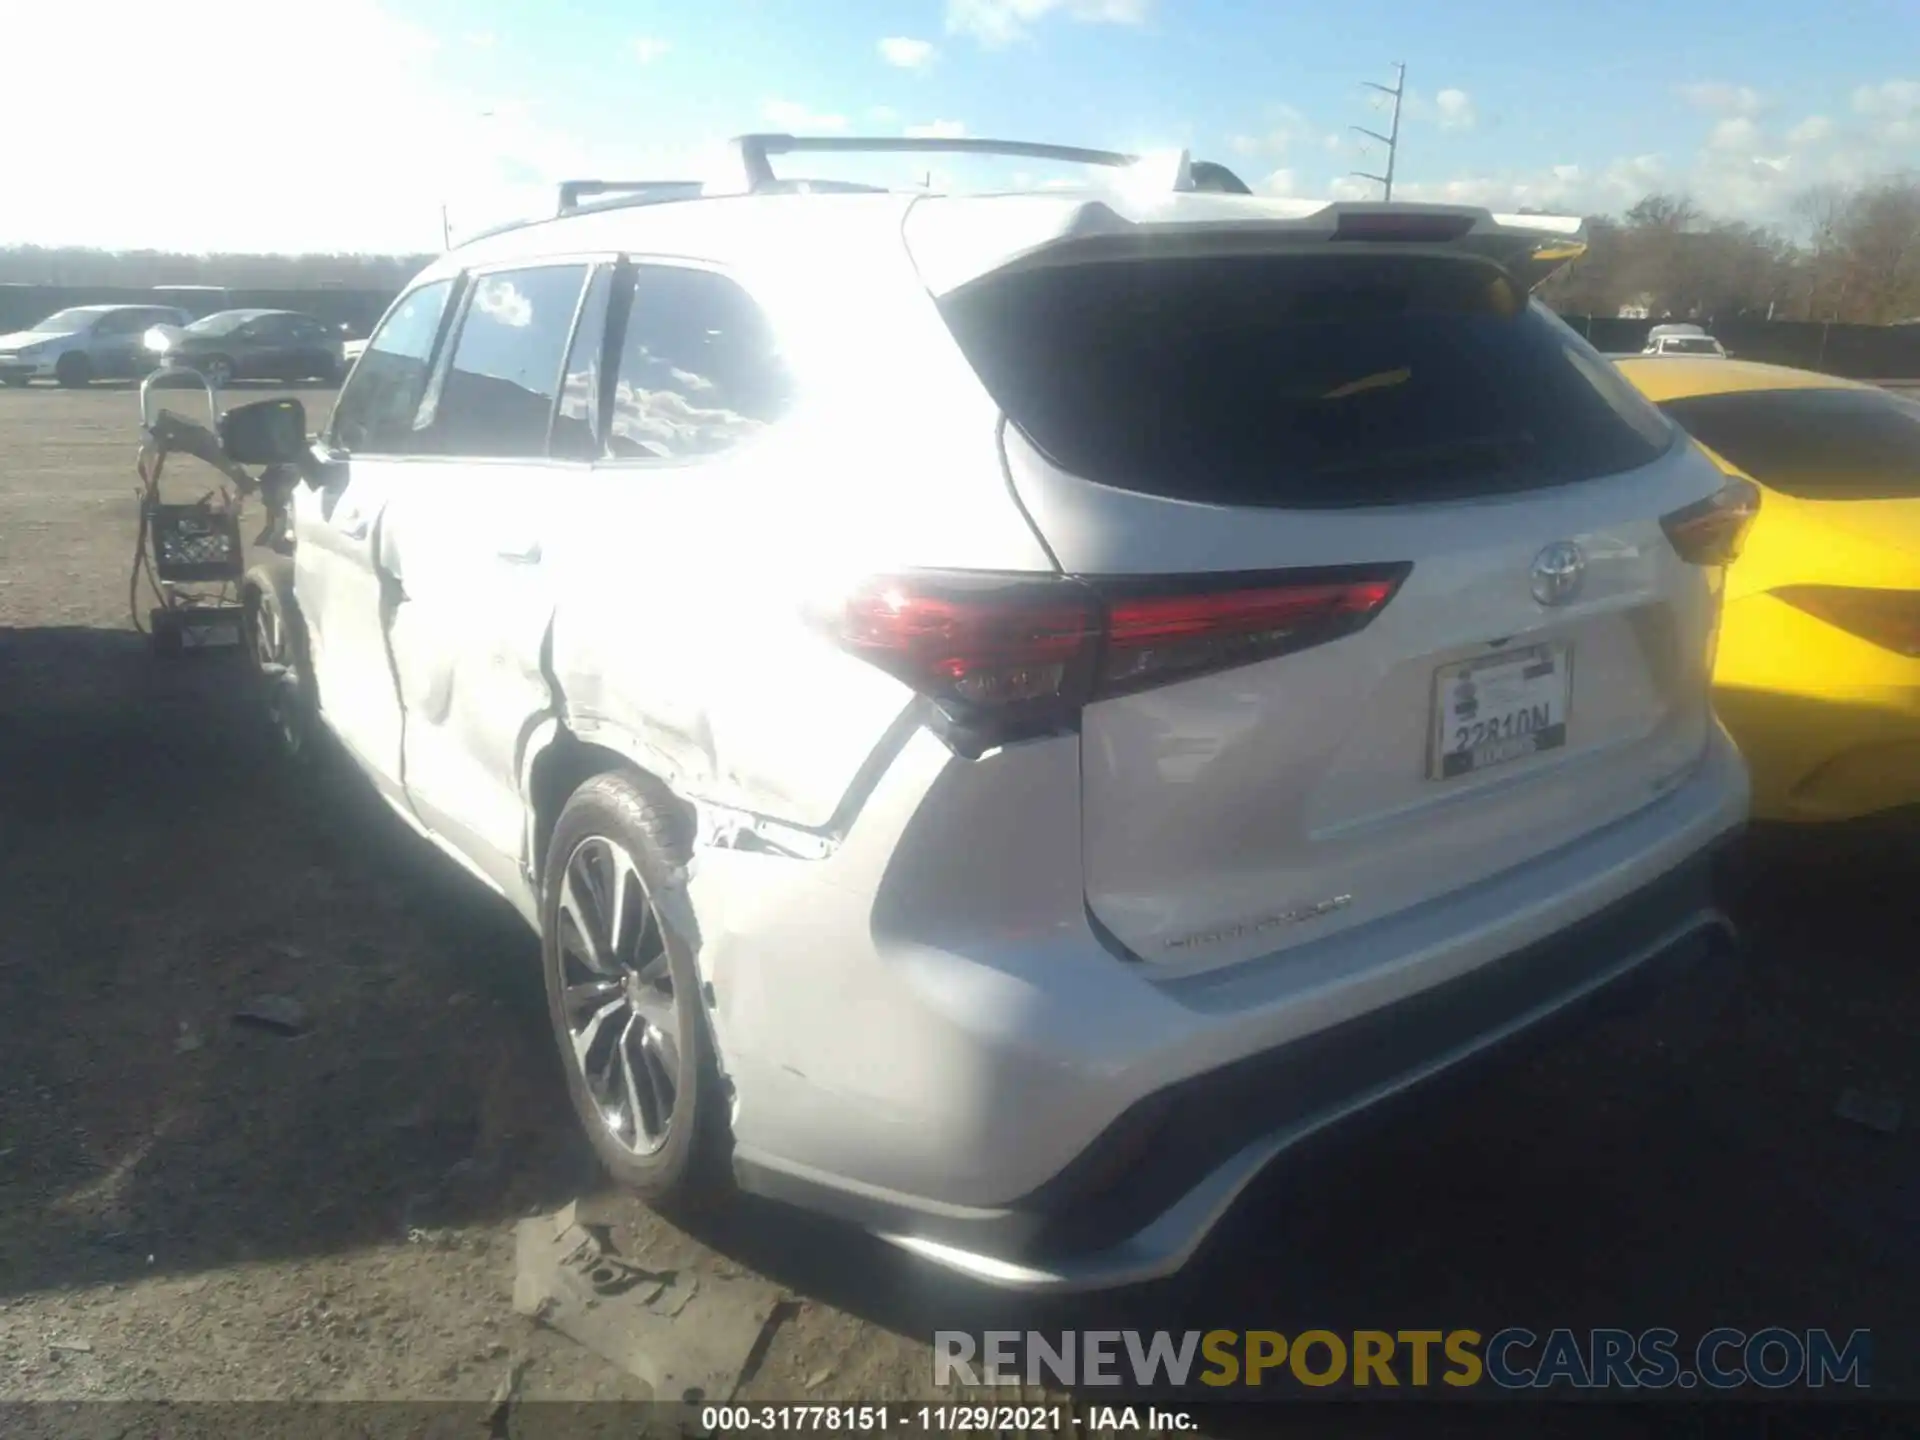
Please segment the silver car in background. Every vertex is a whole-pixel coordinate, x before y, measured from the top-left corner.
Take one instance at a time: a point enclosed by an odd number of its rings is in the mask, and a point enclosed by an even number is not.
[[[131,304],[104,304],[72,307],[57,312],[22,331],[0,336],[0,383],[18,387],[37,379],[54,380],[63,387],[76,388],[102,378],[131,379],[145,372],[148,360],[142,337],[154,325],[186,326],[192,317],[178,307]]]

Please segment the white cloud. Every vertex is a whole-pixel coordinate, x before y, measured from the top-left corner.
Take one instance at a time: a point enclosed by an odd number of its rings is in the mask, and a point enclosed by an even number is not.
[[[1273,123],[1262,133],[1240,133],[1231,137],[1229,143],[1235,153],[1249,157],[1279,157],[1303,146],[1322,145],[1329,150],[1339,149],[1341,141],[1340,131],[1323,132],[1300,111],[1290,106],[1279,106],[1272,109]]]
[[[1816,145],[1832,137],[1836,128],[1832,120],[1822,115],[1812,115],[1801,121],[1786,133],[1788,141],[1796,145]]]
[[[1892,80],[1860,87],[1853,94],[1854,110],[1875,127],[1875,137],[1879,142],[1899,146],[1920,142],[1920,80]]]
[[[935,56],[935,47],[930,41],[907,37],[887,37],[878,41],[878,51],[882,59],[891,66],[911,70],[925,68]]]
[[[1595,208],[1618,208],[1621,203],[1631,203],[1657,187],[1662,165],[1658,156],[1643,156],[1616,162],[1594,177],[1577,164],[1560,163],[1534,173],[1458,177],[1442,181],[1412,181],[1396,183],[1396,199],[1474,206],[1505,213],[1528,209],[1557,213],[1582,213]]]
[[[1467,129],[1477,125],[1478,117],[1474,101],[1467,91],[1449,87],[1431,96],[1419,90],[1407,89],[1401,101],[1402,123],[1436,124],[1443,129]],[[1392,105],[1392,97],[1376,91],[1369,91],[1366,96],[1369,106],[1380,118],[1368,126],[1385,134]]]
[[[1720,81],[1702,81],[1678,86],[1677,92],[1683,100],[1695,108],[1710,114],[1735,117],[1754,117],[1765,108],[1765,98],[1753,88]]]
[[[632,43],[632,50],[635,57],[642,65],[651,64],[663,57],[671,48],[669,42],[661,38],[643,36],[635,39]]]
[[[1852,98],[1855,111],[1871,119],[1909,119],[1920,113],[1920,81],[1896,79],[1856,88]]]
[[[1299,194],[1299,185],[1295,170],[1288,168],[1281,168],[1271,171],[1255,188],[1260,194],[1282,198],[1290,198]]]
[[[1353,176],[1338,176],[1331,182],[1328,193],[1333,200],[1379,200],[1381,187],[1376,183]]]
[[[949,33],[966,34],[989,46],[1005,45],[1026,37],[1032,26],[1056,13],[1087,23],[1137,26],[1145,22],[1154,0],[947,0],[946,25]]]
[[[1466,91],[1450,88],[1441,90],[1435,98],[1435,107],[1441,129],[1468,129],[1474,126],[1477,118],[1473,101]]]
[[[955,139],[964,138],[968,132],[964,123],[957,120],[938,119],[925,124],[909,125],[905,128],[905,135],[911,138],[934,139]]]
[[[832,113],[816,113],[801,103],[780,99],[770,99],[763,104],[763,116],[783,132],[840,131],[847,129],[848,121],[844,115]]]
[[[531,324],[533,317],[533,304],[516,286],[510,277],[496,276],[483,281],[475,293],[474,306],[512,328],[525,328]]]
[[[1749,152],[1760,139],[1760,130],[1755,121],[1747,116],[1735,116],[1717,122],[1710,133],[1707,144],[1710,148],[1718,151]]]
[[[467,45],[478,50],[491,50],[497,47],[498,37],[494,32],[485,30],[468,33],[464,38]]]

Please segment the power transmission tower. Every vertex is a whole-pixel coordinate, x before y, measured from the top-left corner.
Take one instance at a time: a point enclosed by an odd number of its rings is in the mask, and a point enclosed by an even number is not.
[[[1349,127],[1359,133],[1384,144],[1388,148],[1384,174],[1378,175],[1358,171],[1352,172],[1360,178],[1365,178],[1383,185],[1383,201],[1391,201],[1397,154],[1398,135],[1405,84],[1405,63],[1396,63],[1396,84],[1390,87],[1373,82],[1364,82],[1368,87],[1391,97],[1393,102],[1389,135],[1383,135],[1360,126]]]

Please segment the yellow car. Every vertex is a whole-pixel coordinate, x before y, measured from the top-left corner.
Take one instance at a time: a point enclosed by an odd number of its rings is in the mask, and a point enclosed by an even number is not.
[[[1648,357],[1619,360],[1619,369],[1730,473],[1757,482],[1764,494],[1742,554],[1730,570],[1715,675],[1715,706],[1750,762],[1756,818],[1791,821],[1838,821],[1920,802],[1920,403],[1881,388],[1789,368],[1718,358]]]

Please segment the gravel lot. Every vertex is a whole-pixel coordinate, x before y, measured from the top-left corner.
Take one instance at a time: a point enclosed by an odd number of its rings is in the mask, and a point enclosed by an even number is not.
[[[0,1398],[486,1398],[522,1359],[527,1397],[642,1395],[644,1386],[510,1311],[513,1221],[596,1188],[592,1160],[573,1134],[539,999],[535,947],[515,921],[407,835],[348,777],[304,788],[279,773],[228,663],[152,659],[124,615],[134,520],[135,397],[124,388],[75,392],[0,390]],[[928,1392],[925,1340],[935,1327],[1396,1328],[1819,1326],[1875,1330],[1875,1390],[1920,1395],[1920,965],[1912,826],[1765,840],[1732,873],[1734,908],[1753,946],[1745,986],[1709,1020],[1675,1004],[1602,1029],[1270,1175],[1193,1272],[1170,1286],[1073,1305],[1025,1306],[930,1279],[882,1247],[832,1225],[747,1202],[673,1226],[617,1195],[601,1200],[623,1250],[652,1263],[765,1277],[789,1297],[742,1394],[897,1398]],[[294,995],[315,1019],[312,1034],[291,1040],[230,1025],[234,1007],[261,992]],[[1835,1119],[1835,1098],[1850,1085],[1904,1098],[1907,1121],[1890,1136]]]

